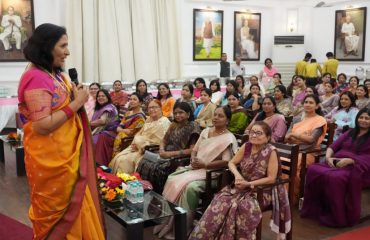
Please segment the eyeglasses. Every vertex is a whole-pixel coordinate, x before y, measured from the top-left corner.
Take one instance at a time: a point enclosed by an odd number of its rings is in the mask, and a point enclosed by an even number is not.
[[[150,110],[154,110],[161,107],[157,106],[152,106],[147,108]]]
[[[264,133],[260,131],[255,131],[251,130],[250,132],[249,130],[249,134],[250,136],[254,136],[254,135],[258,137],[263,135]]]

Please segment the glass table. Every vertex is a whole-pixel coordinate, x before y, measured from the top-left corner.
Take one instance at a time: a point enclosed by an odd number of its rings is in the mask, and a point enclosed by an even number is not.
[[[8,144],[15,153],[16,155],[16,170],[17,176],[25,176],[26,172],[25,170],[24,155],[24,147],[21,141],[12,141],[7,138],[7,135],[0,135],[0,162],[5,162],[4,143]]]
[[[107,214],[117,221],[119,223],[126,228],[127,239],[143,240],[144,232],[144,227],[147,227],[161,224],[167,217],[174,217],[175,237],[176,240],[183,240],[187,239],[186,226],[186,210],[168,201],[162,196],[153,191],[149,191],[144,193],[144,201],[141,203],[132,203],[125,199],[120,200],[123,203],[116,207],[110,206],[107,204],[103,203],[103,206]]]

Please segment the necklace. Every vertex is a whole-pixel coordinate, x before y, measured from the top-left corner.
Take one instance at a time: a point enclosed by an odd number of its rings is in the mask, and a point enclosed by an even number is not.
[[[215,128],[214,133],[216,135],[221,135],[225,133],[226,131],[226,129],[224,129],[220,132],[217,132]]]

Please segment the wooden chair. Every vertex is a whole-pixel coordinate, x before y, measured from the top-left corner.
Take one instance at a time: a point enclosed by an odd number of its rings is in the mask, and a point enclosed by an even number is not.
[[[320,145],[320,146],[310,149],[302,151],[299,151],[302,153],[301,166],[300,176],[301,180],[300,183],[300,197],[303,197],[304,193],[304,188],[305,178],[307,170],[307,155],[309,154],[313,155],[315,159],[315,163],[319,163],[320,157],[325,156],[327,148],[333,143],[334,134],[336,126],[336,124],[334,123],[328,123],[328,125],[326,133],[324,139]]]
[[[234,134],[234,135],[237,140],[239,148],[240,147],[246,142],[249,140],[249,135],[245,134]]]
[[[284,184],[288,184],[288,195],[290,207],[291,215],[291,231],[287,235],[287,240],[292,240],[293,224],[293,212],[294,190],[295,179],[297,172],[297,168],[299,152],[299,146],[295,144],[291,145],[292,144],[272,143],[276,148],[278,153],[278,157],[281,164],[282,170],[282,177],[277,180],[274,184],[262,186],[257,186],[257,198],[261,207],[263,200],[263,191],[272,187]],[[261,240],[262,226],[262,219],[257,228],[257,232],[256,237],[257,240]],[[272,205],[264,209],[260,208],[263,212],[267,211],[272,210]]]

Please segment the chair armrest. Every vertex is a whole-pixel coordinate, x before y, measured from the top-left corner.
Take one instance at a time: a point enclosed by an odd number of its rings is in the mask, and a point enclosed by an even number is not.
[[[303,150],[298,151],[303,154],[306,154],[318,152],[322,151],[322,148],[320,147],[314,147],[309,149]]]
[[[190,156],[185,156],[187,157],[172,157],[169,159],[170,163],[170,171],[174,171],[180,166],[185,166],[189,164],[190,162]]]
[[[152,145],[148,145],[143,148],[146,150],[152,152],[158,152],[159,150],[159,145],[150,144]]]
[[[285,184],[290,182],[290,179],[278,179],[275,183],[262,185],[256,187],[256,189],[257,191],[267,189],[280,185]]]
[[[208,202],[207,205],[212,200],[213,196],[213,194],[219,190],[219,186],[221,183],[222,178],[222,173],[226,171],[227,169],[225,166],[224,168],[210,169],[206,171],[206,183],[205,190],[206,198]],[[219,173],[218,177],[220,177],[218,180],[217,187],[216,189],[212,189],[212,182],[213,176],[215,173]]]

